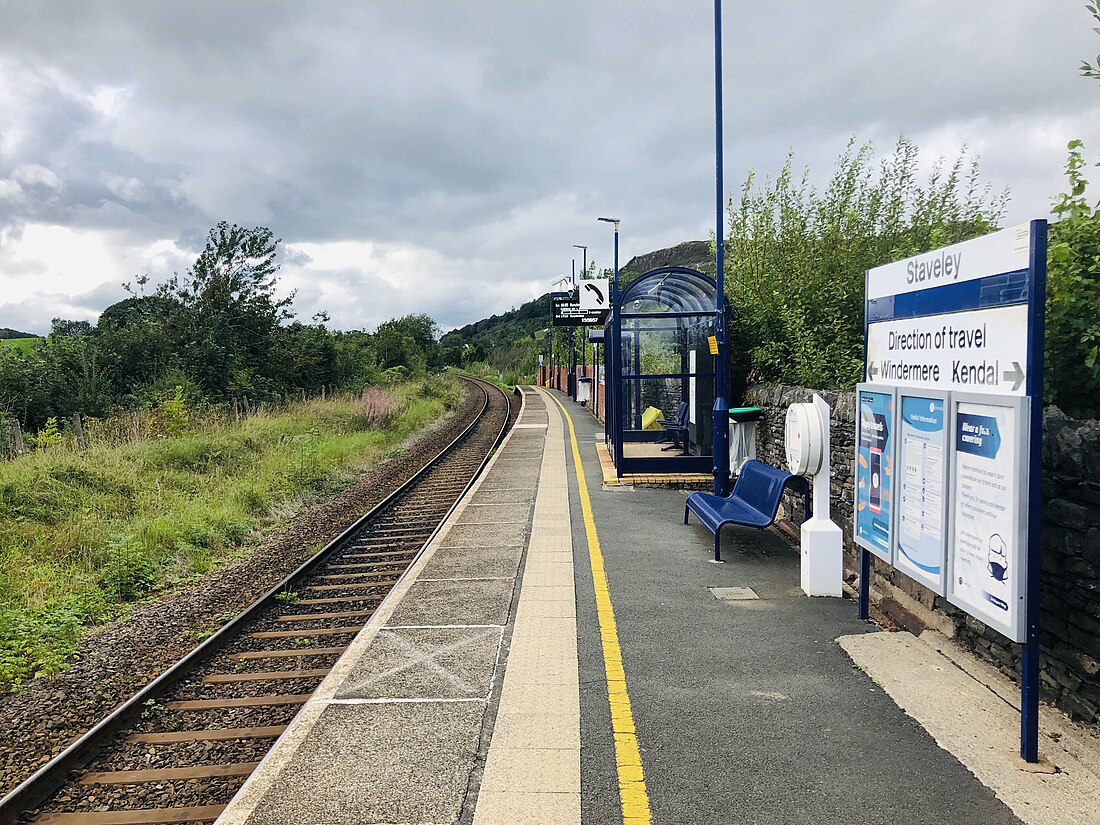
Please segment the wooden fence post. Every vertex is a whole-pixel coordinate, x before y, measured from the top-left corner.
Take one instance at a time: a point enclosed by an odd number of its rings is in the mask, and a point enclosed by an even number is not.
[[[81,414],[78,412],[73,414],[73,421],[74,431],[78,448],[81,453],[85,452],[86,446],[84,431],[81,419]]]
[[[247,395],[242,396],[242,401],[244,416],[247,417],[251,415],[251,409]]]
[[[15,455],[18,457],[24,455],[25,451],[25,446],[19,419],[12,419],[13,429]]]
[[[322,383],[321,388],[321,400],[324,401],[326,400],[326,385]]]
[[[141,435],[139,415],[136,411],[131,413],[131,435],[133,443],[138,443],[141,439]]]

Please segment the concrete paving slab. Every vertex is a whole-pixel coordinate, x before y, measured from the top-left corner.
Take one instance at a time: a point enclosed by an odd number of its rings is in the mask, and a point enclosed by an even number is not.
[[[504,753],[499,767],[492,762],[487,763],[481,786],[482,791],[547,792],[580,793],[580,763],[579,754],[575,749],[527,748],[507,748]]]
[[[483,791],[478,800],[478,807],[474,825],[577,825],[580,821],[580,794],[558,793],[534,793],[511,791]]]
[[[511,580],[484,579],[452,581],[415,581],[389,621],[388,626],[461,625],[503,625],[507,622],[514,584]]]
[[[373,643],[372,655],[358,662],[335,695],[337,699],[393,698],[398,699],[436,699],[487,698],[497,661],[503,629],[495,628],[428,628],[380,630]]]
[[[526,544],[528,529],[527,523],[501,524],[489,524],[485,523],[471,524],[458,523],[449,532],[447,538],[447,544],[452,547],[507,546]]]
[[[454,823],[459,817],[477,754],[484,706],[480,703],[390,703],[382,704],[330,705],[324,710],[309,739],[305,740],[278,776],[279,797],[262,799],[248,819],[248,825],[305,825],[312,822],[327,825],[374,825],[378,823]],[[418,732],[416,737],[409,737],[410,729]]]
[[[463,547],[459,548],[445,547],[440,549],[425,566],[422,578],[431,579],[485,577],[514,577],[518,574],[519,564],[524,549],[522,545],[501,547]]]
[[[526,526],[529,522],[531,517],[531,506],[529,502],[524,502],[512,504],[483,504],[472,500],[465,508],[458,522],[459,525],[474,524],[521,524]]]
[[[501,504],[528,503],[530,499],[530,493],[510,487],[503,489],[479,489],[472,497],[471,504]]]
[[[523,713],[509,712],[498,714],[494,727],[493,741],[510,748],[542,748],[579,750],[581,746],[579,730],[579,717],[577,713],[568,714],[560,713]]]

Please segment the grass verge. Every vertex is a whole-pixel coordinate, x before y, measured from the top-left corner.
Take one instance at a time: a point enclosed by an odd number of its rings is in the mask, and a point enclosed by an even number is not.
[[[83,454],[60,448],[42,449],[15,461],[0,462],[0,690],[13,690],[26,679],[62,670],[89,626],[106,623],[124,614],[131,602],[204,573],[240,553],[256,529],[273,526],[289,504],[344,486],[355,472],[380,461],[388,451],[456,405],[463,394],[456,380],[440,378],[406,383],[393,390],[392,414],[378,415],[378,395],[309,402],[249,418],[234,426],[209,426],[172,437],[115,447],[93,447]]]

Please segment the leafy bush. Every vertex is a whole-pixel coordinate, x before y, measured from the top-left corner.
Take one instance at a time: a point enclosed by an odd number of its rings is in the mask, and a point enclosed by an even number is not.
[[[1068,144],[1069,156],[1066,168],[1069,190],[1058,196],[1051,211],[1060,219],[1050,227],[1048,253],[1048,277],[1045,357],[1046,361],[1045,388],[1046,402],[1060,407],[1069,415],[1080,418],[1100,418],[1100,270],[1100,202],[1091,207],[1086,198],[1087,181],[1083,177],[1082,141],[1074,140]]]
[[[890,156],[877,163],[871,145],[850,143],[838,159],[833,176],[822,193],[810,185],[806,171],[799,180],[793,172],[793,155],[789,155],[777,178],[759,189],[751,171],[743,186],[739,205],[731,202],[726,287],[732,310],[730,333],[734,378],[796,384],[816,388],[852,387],[862,374],[864,274],[868,268],[984,234],[995,228],[1003,212],[1007,194],[992,195],[989,185],[980,184],[977,159],[968,159],[964,148],[950,166],[936,160],[924,184],[918,181],[918,147],[903,136]]]
[[[100,588],[113,600],[124,602],[132,602],[138,599],[157,583],[156,568],[152,561],[132,539],[116,537],[111,538],[106,549],[106,558],[100,569]]]

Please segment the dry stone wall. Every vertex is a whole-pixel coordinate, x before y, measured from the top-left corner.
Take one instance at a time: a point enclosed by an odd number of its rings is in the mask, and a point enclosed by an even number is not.
[[[1100,421],[1076,421],[1052,407],[1044,414],[1041,615],[1042,662],[1041,681],[1044,698],[1083,721],[1100,724]],[[1021,648],[905,575],[874,558],[870,585],[873,605],[879,617],[915,633],[931,627],[955,639],[1018,680]],[[852,539],[855,394],[850,392],[819,392],[832,408],[830,470],[832,482],[832,519],[843,529],[845,581],[852,587],[857,584],[858,554]],[[749,388],[744,403],[764,408],[764,419],[757,427],[757,457],[775,466],[784,466],[783,431],[787,406],[812,399],[812,390],[784,385],[758,385]],[[780,515],[797,526],[802,516],[802,501],[788,495]]]

